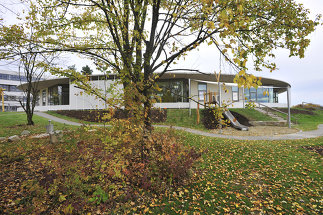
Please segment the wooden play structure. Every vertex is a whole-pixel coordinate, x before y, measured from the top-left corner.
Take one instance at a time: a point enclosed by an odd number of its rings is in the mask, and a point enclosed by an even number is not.
[[[0,88],[0,93],[2,104],[2,112],[4,112],[4,89],[2,88]]]
[[[209,107],[209,108],[213,105],[217,105],[216,98],[216,92],[207,91],[209,92],[205,93],[204,94],[204,108]],[[197,124],[201,123],[200,122],[200,115],[199,113],[200,105],[201,104],[197,103]]]

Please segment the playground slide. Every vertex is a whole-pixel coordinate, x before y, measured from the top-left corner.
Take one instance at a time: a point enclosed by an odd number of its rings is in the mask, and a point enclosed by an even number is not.
[[[235,128],[243,131],[248,131],[248,127],[240,124],[237,120],[232,114],[229,110],[228,110],[224,112],[224,116],[229,120],[230,120],[231,125]]]

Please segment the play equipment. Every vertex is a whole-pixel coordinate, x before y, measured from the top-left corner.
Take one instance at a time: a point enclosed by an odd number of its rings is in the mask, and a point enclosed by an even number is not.
[[[238,120],[233,116],[231,112],[228,109],[223,112],[224,117],[229,120],[230,124],[235,128],[239,130],[246,131],[250,130],[249,129],[247,126],[240,124]],[[204,93],[204,108],[209,107],[209,108],[213,105],[215,105],[220,106],[217,100],[216,99],[216,92],[211,92],[209,91],[208,93]],[[198,104],[198,108],[199,110],[199,106]]]
[[[231,125],[235,128],[243,131],[248,131],[249,129],[248,127],[241,124],[239,122],[232,114],[229,110],[225,110],[227,111],[223,111],[225,112],[223,113],[225,117],[229,120]]]

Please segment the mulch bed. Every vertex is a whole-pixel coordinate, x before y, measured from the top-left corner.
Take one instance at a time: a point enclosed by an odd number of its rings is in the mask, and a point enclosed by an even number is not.
[[[56,111],[56,113],[63,115],[81,120],[92,122],[105,122],[109,121],[108,119],[104,119],[104,116],[110,112],[107,110],[58,110],[60,111]],[[167,110],[163,109],[152,109],[151,112],[151,119],[153,123],[165,122],[167,118]],[[127,118],[127,114],[125,110],[121,109],[116,109],[118,110],[115,110],[113,118],[120,119],[125,119]]]
[[[247,126],[252,126],[250,123],[249,119],[242,115],[236,112],[232,111],[230,111],[232,114],[237,120],[240,124]]]

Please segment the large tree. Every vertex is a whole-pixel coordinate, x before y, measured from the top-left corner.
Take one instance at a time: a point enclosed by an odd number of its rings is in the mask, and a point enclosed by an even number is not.
[[[171,65],[204,42],[214,46],[228,61],[238,68],[239,72],[236,79],[237,84],[249,87],[257,84],[256,77],[247,74],[246,62],[251,58],[257,71],[266,68],[272,70],[276,69],[276,64],[266,59],[275,57],[273,50],[279,48],[287,48],[292,56],[304,57],[304,51],[309,44],[308,36],[318,24],[318,19],[313,21],[308,18],[309,11],[293,0],[149,0],[32,0],[31,9],[27,19],[33,23],[38,33],[36,43],[42,47],[44,51],[50,52],[55,51],[72,52],[84,55],[92,59],[99,68],[118,73],[125,90],[124,103],[126,108],[131,109],[135,106],[140,109],[134,116],[144,116],[144,121],[146,128],[150,128],[150,111],[152,104],[151,96],[154,84],[163,74],[172,69]],[[66,70],[64,75],[72,75]],[[131,105],[134,101],[137,105]],[[143,106],[143,111],[139,108]]]

